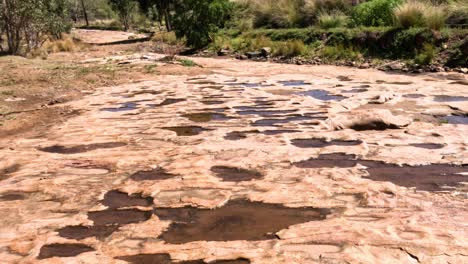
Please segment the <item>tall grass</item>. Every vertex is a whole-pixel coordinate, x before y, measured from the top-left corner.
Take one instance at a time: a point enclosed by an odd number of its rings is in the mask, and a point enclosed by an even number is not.
[[[323,12],[318,15],[317,23],[320,28],[327,29],[341,27],[346,27],[348,23],[349,18],[341,12],[339,11],[332,11],[334,12],[326,13],[328,12]]]
[[[399,27],[405,28],[416,27],[427,27],[431,29],[438,30],[444,27],[447,16],[446,11],[446,7],[442,5],[435,6],[429,2],[425,2],[412,0],[407,2],[396,8],[394,12],[395,20],[395,25]]]

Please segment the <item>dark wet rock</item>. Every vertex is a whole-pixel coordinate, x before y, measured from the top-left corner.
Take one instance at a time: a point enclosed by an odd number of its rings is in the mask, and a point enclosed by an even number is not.
[[[93,221],[95,226],[114,225],[124,225],[128,224],[141,222],[146,221],[151,218],[151,211],[143,211],[136,209],[107,209],[105,210],[88,212],[88,218]]]
[[[443,144],[427,143],[416,143],[414,144],[410,144],[410,146],[417,147],[417,148],[432,149],[440,149],[444,147],[444,145]]]
[[[390,164],[380,161],[367,160],[357,159],[356,155],[352,155],[341,153],[334,153],[330,154],[323,154],[316,158],[294,163],[295,166],[302,168],[330,168],[334,167],[345,168],[350,168],[360,164],[366,167],[366,171],[370,174],[366,178],[378,181],[388,181],[400,186],[409,187],[414,187],[419,190],[430,191],[440,191],[444,190],[445,186],[454,187],[458,186],[460,182],[466,182],[468,179],[468,175],[462,175],[462,173],[468,173],[468,165],[461,166],[445,164],[435,164],[415,166]]]
[[[216,176],[220,178],[224,181],[232,181],[234,182],[247,181],[255,179],[259,179],[263,177],[263,175],[257,171],[240,168],[224,166],[214,166],[210,169]]]
[[[351,111],[346,113],[331,117],[328,121],[331,129],[338,130],[349,128],[358,131],[376,130],[397,129],[408,126],[412,121],[409,117],[403,116],[396,116],[392,114],[389,110],[385,109],[372,109],[368,110],[357,110]]]
[[[337,78],[339,81],[343,81],[347,82],[348,81],[352,81],[352,79],[350,77],[346,76],[337,76]]]
[[[68,226],[57,230],[59,236],[70,239],[81,240],[90,237],[95,237],[98,239],[103,239],[109,236],[114,232],[118,230],[119,225],[112,225],[90,226],[84,226],[80,225],[78,226]]]
[[[18,164],[14,164],[0,169],[0,180],[2,180],[6,178],[11,174],[17,172],[22,167]]]
[[[317,157],[302,161],[293,163],[294,166],[301,168],[331,168],[335,167],[342,168],[348,168],[356,166],[357,164],[356,156],[352,154],[338,153],[333,153],[329,154],[322,154]]]
[[[184,114],[183,117],[188,118],[190,121],[195,122],[202,123],[212,121],[219,121],[232,119],[231,117],[227,117],[227,116],[221,113],[214,113],[207,112],[203,113],[196,113]]]
[[[263,57],[267,57],[270,56],[270,55],[272,51],[273,50],[269,47],[264,47],[260,49],[260,52]]]
[[[162,93],[162,91],[148,90],[139,90],[141,91],[136,91],[131,93],[132,96],[147,94],[154,95],[158,95]]]
[[[460,81],[456,81],[449,83],[452,84],[457,84],[464,85],[468,85],[468,81],[464,80],[458,80]]]
[[[93,251],[95,251],[95,249],[91,247],[84,244],[75,243],[65,244],[60,244],[56,243],[54,244],[50,244],[42,246],[42,247],[39,254],[38,259],[45,259],[53,257],[71,257],[76,256],[82,253]]]
[[[340,101],[345,99],[348,98],[341,95],[332,95],[327,91],[326,90],[314,89],[315,90],[310,90],[303,92],[298,93],[298,94],[306,96],[309,96],[319,100],[326,101]]]
[[[84,145],[69,146],[55,145],[47,147],[42,148],[38,148],[38,150],[45,152],[53,153],[66,154],[74,154],[87,152],[92,151],[99,149],[108,149],[122,147],[127,145],[127,143],[121,142],[106,142],[104,143],[96,143]]]
[[[279,81],[278,83],[282,84],[284,86],[299,86],[310,85],[311,83],[303,81],[304,80],[292,80],[288,81]]]
[[[245,55],[250,59],[252,59],[257,58],[262,56],[262,53],[260,52],[246,52]]]
[[[130,178],[131,179],[135,181],[154,180],[163,180],[172,178],[177,176],[176,174],[172,174],[165,171],[164,169],[160,168],[154,168],[156,169],[149,170],[145,170],[139,171],[131,175]]]
[[[223,104],[224,102],[225,101],[215,100],[205,100],[203,101],[199,101],[202,103],[206,105],[210,105]]]
[[[116,112],[131,111],[137,109],[138,105],[137,103],[133,102],[126,102],[128,103],[123,103],[120,107],[110,108],[105,108],[99,109],[102,111],[112,112]]]
[[[247,138],[247,135],[250,134],[257,134],[261,132],[258,130],[251,130],[249,131],[235,131],[227,133],[224,137],[224,139],[229,140],[238,140]]]
[[[339,146],[354,146],[359,145],[363,143],[361,140],[335,140],[327,141],[324,139],[317,139],[311,138],[313,139],[295,139],[291,140],[291,142],[294,146],[302,148],[321,148],[334,145]]]
[[[196,126],[179,126],[177,127],[165,127],[161,128],[164,129],[172,131],[176,133],[178,137],[179,136],[194,136],[199,134],[205,131],[207,131],[209,130],[202,127]]]
[[[346,90],[340,91],[343,93],[359,93],[366,92],[369,90],[365,88],[354,88],[350,90]]]
[[[13,201],[22,200],[26,199],[26,197],[23,193],[17,192],[7,192],[5,193],[0,193],[0,201]]]
[[[122,260],[132,264],[171,264],[175,263],[171,261],[171,258],[169,254],[163,253],[160,253],[156,254],[141,254],[128,256],[124,256],[116,257],[116,259]]]
[[[249,110],[239,111],[235,112],[240,115],[250,115],[269,116],[280,115],[284,114],[288,114],[293,113],[297,111],[297,109],[289,110],[261,110],[255,109],[253,110]]]
[[[153,107],[157,107],[170,105],[185,101],[186,101],[186,99],[180,98],[168,98],[159,104],[152,104],[148,106]]]
[[[110,208],[132,207],[133,206],[142,206],[144,207],[153,205],[153,197],[142,197],[142,194],[134,194],[130,195],[124,192],[122,192],[117,190],[113,190],[106,193],[103,200],[100,202],[104,205]]]
[[[157,253],[155,254],[142,254],[127,256],[116,257],[116,259],[122,260],[132,264],[249,264],[250,260],[243,258],[232,260],[216,260],[208,263],[202,260],[178,261],[177,262],[172,260],[169,254],[165,253]]]
[[[437,102],[459,102],[468,101],[468,97],[462,96],[454,96],[442,95],[438,95],[434,97],[434,100]]]
[[[197,80],[192,80],[188,82],[185,83],[190,84],[207,85],[213,85],[218,84],[214,81],[203,79],[195,79]]]
[[[292,122],[303,121],[314,120],[312,119],[321,120],[325,120],[326,118],[327,117],[313,116],[294,115],[286,118],[280,119],[263,119],[257,120],[251,124],[253,125],[251,126],[279,126],[279,124],[284,124]]]
[[[322,220],[331,212],[327,209],[309,208],[291,208],[278,204],[269,204],[244,200],[232,200],[222,207],[210,210],[191,207],[177,208],[155,208],[154,213],[162,220],[170,220],[172,223],[169,228],[159,237],[168,243],[175,244],[182,244],[194,241],[221,241],[244,240],[262,240],[275,239],[275,233],[292,225],[311,221]]]

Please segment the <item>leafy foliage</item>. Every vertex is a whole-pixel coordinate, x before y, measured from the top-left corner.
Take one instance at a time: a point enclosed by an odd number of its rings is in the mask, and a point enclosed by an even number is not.
[[[366,2],[355,7],[353,11],[352,17],[354,21],[357,25],[370,26],[388,26],[393,24],[393,11],[400,3],[401,5],[402,0],[371,0],[373,1]]]
[[[232,10],[232,3],[228,0],[185,0],[176,3],[173,18],[173,24],[175,32],[178,38],[186,38],[187,45],[196,48],[200,48],[208,44],[212,39],[211,34],[215,32],[225,24],[229,17]]]
[[[137,5],[136,1],[130,0],[109,0],[110,4],[113,9],[118,15],[123,25],[125,30],[128,30],[130,26],[132,12],[136,9]]]

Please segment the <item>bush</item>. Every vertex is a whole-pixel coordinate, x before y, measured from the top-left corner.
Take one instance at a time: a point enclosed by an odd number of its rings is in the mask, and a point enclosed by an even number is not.
[[[373,1],[366,2],[355,7],[352,13],[352,18],[355,24],[359,25],[368,26],[388,26],[393,24],[393,12],[396,7],[400,4],[402,0],[371,0]]]
[[[433,45],[429,44],[424,44],[424,46],[422,50],[417,54],[414,60],[414,63],[421,65],[429,65],[433,60],[435,56],[435,49]]]
[[[156,33],[152,38],[152,41],[156,42],[160,42],[172,45],[177,45],[182,43],[183,41],[178,39],[175,34],[174,32],[158,32],[160,33]]]
[[[315,18],[315,6],[313,0],[249,0],[247,3],[254,19],[253,24],[255,28],[259,28],[263,27],[268,28],[286,28],[310,25]]]
[[[424,11],[424,17],[425,25],[429,28],[434,30],[438,30],[442,29],[445,25],[446,19],[447,19],[447,15],[445,9],[442,7],[438,7],[432,6],[434,7],[429,8]]]
[[[228,20],[232,11],[232,3],[228,0],[185,0],[176,2],[175,7],[175,11],[173,17],[173,22],[176,34],[178,38],[186,38],[187,45],[196,48],[201,48],[208,44],[212,39],[212,34],[217,32],[219,28],[222,28]]]
[[[342,13],[338,11],[335,11],[331,13],[323,13],[319,14],[318,19],[318,24],[320,28],[327,29],[341,27],[345,27],[348,23],[348,17]]]
[[[280,42],[274,43],[273,50],[273,55],[278,56],[286,57],[288,58],[303,55],[305,55],[307,51],[307,47],[302,41],[298,40],[289,40],[291,41]]]

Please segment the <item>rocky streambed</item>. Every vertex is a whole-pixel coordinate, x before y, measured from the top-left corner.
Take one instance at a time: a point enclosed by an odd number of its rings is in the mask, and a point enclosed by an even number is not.
[[[213,73],[198,76],[174,75],[156,75],[150,79],[119,86],[103,87],[77,101],[66,103],[81,113],[32,137],[0,141],[0,262],[7,263],[382,263],[468,263],[468,186],[468,103],[466,75],[441,73],[412,76],[332,66],[302,66],[203,58],[195,61]]]

